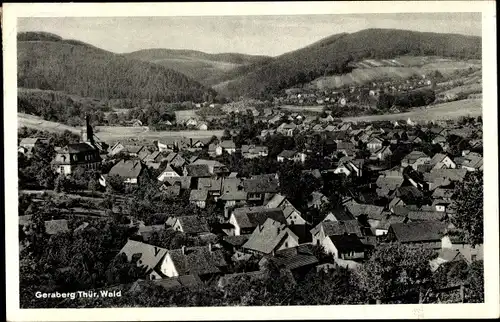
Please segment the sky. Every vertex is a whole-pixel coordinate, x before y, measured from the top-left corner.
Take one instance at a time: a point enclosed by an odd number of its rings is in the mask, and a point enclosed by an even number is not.
[[[189,49],[213,53],[233,52],[249,54],[276,56],[308,45],[330,35],[345,32],[350,33],[369,28],[390,28],[430,32],[453,33],[481,36],[481,13],[400,13],[398,14],[313,15],[265,16],[201,16],[181,17],[177,16],[161,17],[57,17],[44,18],[36,17],[18,19],[18,31],[41,31],[53,33],[67,39],[76,39],[115,53],[126,53],[150,48]]]

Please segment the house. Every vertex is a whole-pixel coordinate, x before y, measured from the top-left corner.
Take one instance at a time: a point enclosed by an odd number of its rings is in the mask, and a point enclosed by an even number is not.
[[[206,178],[210,177],[214,174],[210,172],[210,168],[209,165],[205,164],[189,164],[184,167],[183,174],[185,176],[189,176],[195,178]]]
[[[222,181],[224,181],[220,178],[199,178],[198,182],[198,186],[197,189],[200,190],[207,190],[209,194],[209,196],[215,197],[219,197],[221,195],[222,187]]]
[[[456,164],[455,163],[450,157],[446,155],[441,153],[436,153],[433,157],[427,164],[428,164],[433,167],[431,168],[434,169],[441,169],[445,168],[452,169],[456,168]]]
[[[448,248],[443,248],[445,249],[440,249],[438,252],[438,256],[435,258],[429,261],[429,264],[432,272],[436,272],[440,266],[446,263],[455,262],[461,261],[465,259],[459,250],[450,249]]]
[[[392,150],[391,152],[390,146],[384,146],[372,153],[370,157],[370,160],[377,160],[381,161],[385,160],[392,155]]]
[[[208,130],[208,126],[206,122],[199,122],[197,126],[198,130],[200,130],[204,131]]]
[[[299,239],[284,223],[268,218],[263,224],[259,224],[254,230],[247,241],[242,247],[245,251],[256,254],[267,255],[282,249],[290,248],[299,246]]]
[[[185,125],[188,127],[197,127],[198,123],[198,121],[194,118],[188,118],[190,119],[186,120]]]
[[[270,208],[263,206],[259,206],[257,207],[243,207],[234,209],[230,217],[229,222],[233,227],[229,232],[228,230],[229,235],[234,235],[236,236],[251,233],[257,226],[262,224],[269,218],[286,225],[287,221],[281,208]]]
[[[311,245],[300,245],[296,247],[279,250],[275,252],[274,256],[270,255],[262,257],[258,264],[262,271],[265,271],[266,264],[271,260],[278,268],[290,271],[296,280],[299,280],[306,276],[318,263],[318,259],[314,254]]]
[[[444,187],[448,186],[451,182],[462,182],[464,179],[468,169],[458,168],[460,169],[434,169],[429,173],[424,173],[423,175],[424,181],[428,184],[430,192],[439,187]]]
[[[296,151],[292,150],[283,150],[277,157],[277,161],[280,162],[284,162],[285,160],[292,161],[293,161],[296,154]]]
[[[385,173],[380,175],[376,180],[377,190],[377,194],[382,197],[387,197],[390,193],[394,191],[402,185],[404,181],[404,178],[401,172],[397,171],[386,171]]]
[[[473,246],[467,243],[459,236],[451,232],[444,235],[441,240],[441,248],[444,249],[458,250],[467,262],[471,263],[477,260],[484,260],[484,247],[482,244]]]
[[[339,141],[337,143],[337,152],[343,153],[346,156],[354,156],[356,153],[356,149],[355,145],[351,142]]]
[[[137,157],[138,155],[139,157],[139,153],[145,150],[146,150],[145,146],[137,145],[126,145],[122,151],[125,152],[131,156]]]
[[[188,166],[198,166],[202,165],[207,168],[210,175],[223,176],[230,173],[229,172],[227,166],[219,162],[214,160],[197,159]],[[201,176],[202,177],[205,175]]]
[[[418,187],[412,186],[401,186],[396,189],[393,195],[396,197],[400,198],[406,205],[412,205],[425,204],[428,200],[422,191],[417,188]]]
[[[351,159],[347,158],[345,159],[341,159],[337,167],[334,171],[335,174],[344,174],[347,176],[353,175],[359,177],[361,177],[363,172],[362,172],[364,161],[363,159],[349,160]]]
[[[320,192],[316,191],[315,191],[313,192],[312,192],[308,200],[307,204],[308,208],[312,208],[319,209],[324,205],[329,203],[329,201],[327,197]]]
[[[282,135],[291,137],[295,135],[298,131],[297,126],[295,123],[282,123],[276,130],[276,132],[282,134]]]
[[[346,211],[344,207],[335,207],[334,209],[330,210],[323,220],[322,221],[322,222],[327,221],[348,221],[357,219],[353,216],[353,215]]]
[[[158,233],[166,229],[165,225],[152,225],[150,226],[139,226],[137,231],[136,234],[142,237],[143,242],[148,242],[149,240],[153,235],[153,234]]]
[[[465,155],[464,155],[462,160],[460,162],[460,168],[465,169],[468,171],[474,171],[483,170],[483,158],[480,154],[472,152],[470,152]]]
[[[125,254],[129,262],[132,261],[133,257],[137,257],[137,261],[136,264],[137,266],[145,269],[146,277],[148,279],[161,279],[165,277],[164,271],[162,273],[161,266],[162,262],[167,252],[167,249],[152,245],[137,241],[131,240],[129,239],[122,249],[120,250],[119,254]]]
[[[166,156],[165,161],[173,167],[180,169],[185,166],[187,162],[179,153],[171,152]]]
[[[328,236],[323,240],[322,245],[326,253],[331,254],[335,259],[350,260],[355,260],[364,259],[365,255],[365,249],[368,247],[364,244],[363,244],[358,236],[354,234],[344,234],[340,235],[334,235]]]
[[[360,225],[358,221],[354,219],[355,220],[339,221],[322,221],[316,226],[310,230],[312,237],[312,243],[315,245],[321,245],[326,237],[332,235],[343,235],[344,233],[357,235],[361,237],[363,236]]]
[[[72,144],[69,144],[56,152],[55,159],[51,162],[57,173],[68,175],[75,171],[76,168],[93,169],[99,169],[102,161],[99,149],[89,143],[76,143]]]
[[[446,224],[440,221],[421,221],[419,222],[395,223],[390,225],[387,235],[387,240],[393,242],[398,242],[406,244],[419,244],[430,248],[437,249],[441,248],[441,239],[444,234],[446,228]]]
[[[346,208],[353,216],[357,218],[361,216],[366,216],[367,218],[374,219],[378,219],[378,220],[382,218],[383,209],[385,209],[383,207],[369,204],[360,204],[353,200],[350,200],[343,204]]]
[[[188,176],[181,176],[179,177],[165,177],[164,181],[163,181],[165,185],[172,186],[178,186],[183,190],[185,190],[190,189],[191,185],[192,177]]]
[[[253,202],[262,203],[267,200],[269,200],[275,193],[279,192],[279,182],[275,174],[256,176],[249,179],[243,180],[243,189],[247,194],[247,200]]]
[[[370,225],[372,229],[375,233],[375,236],[383,236],[387,234],[391,225],[393,224],[400,223],[404,223],[408,221],[406,217],[404,216],[399,216],[391,214],[390,215],[384,216],[381,220],[373,222],[369,220]]]
[[[419,165],[424,164],[430,161],[432,159],[424,153],[420,151],[413,151],[407,155],[402,159],[401,164],[402,167],[406,167],[410,166],[415,170],[417,170],[418,166]]]
[[[191,190],[190,193],[189,199],[190,203],[195,204],[196,206],[200,208],[204,208],[206,207],[206,203],[208,199],[208,190],[202,189],[204,190]]]
[[[383,141],[380,139],[376,137],[372,137],[367,143],[367,148],[372,152],[374,152],[380,150],[382,147]]]
[[[181,141],[181,137],[170,137],[166,138],[163,138],[162,141],[164,142],[157,141],[157,145],[158,151],[163,152],[172,152],[177,149],[178,149],[179,142]]]
[[[217,144],[210,144],[209,147],[209,155],[214,156],[219,156],[223,154],[223,151],[225,151],[229,154],[235,153],[236,149],[235,143],[231,140],[224,140]]]
[[[33,150],[38,147],[48,144],[48,139],[44,138],[24,138],[20,141],[19,146],[20,148],[24,148],[21,150],[23,150],[25,154],[32,154]]]
[[[44,223],[45,229],[45,233],[49,235],[53,235],[58,234],[69,232],[70,230],[68,226],[68,220],[64,219],[60,219],[56,220],[52,220],[46,221]]]
[[[196,236],[205,235],[211,232],[210,231],[207,221],[203,218],[195,215],[189,216],[182,216],[176,217],[175,223],[172,226],[174,230],[182,232],[189,236]]]
[[[227,263],[224,258],[222,250],[218,249],[213,249],[213,247],[210,243],[208,246],[183,247],[180,249],[168,250],[164,260],[161,265],[161,269],[162,273],[169,277],[174,277],[194,274],[199,276],[201,280],[206,280],[212,278],[217,275],[223,274],[227,267]]]
[[[146,165],[155,169],[159,169],[162,161],[164,160],[164,158],[160,152],[158,150],[147,155],[143,160],[146,164]]]
[[[222,189],[220,199],[225,202],[225,209],[234,206],[240,202],[245,202],[247,198],[247,193],[243,189],[243,180],[239,178],[233,177],[224,178],[222,182]],[[226,219],[228,217],[227,212],[225,215]]]
[[[157,179],[162,182],[166,180],[166,178],[169,178],[180,177],[179,173],[175,170],[174,170],[170,164],[166,164],[168,165],[166,167],[158,177]]]
[[[264,157],[268,156],[268,148],[265,146],[246,145],[242,145],[241,150],[242,156],[247,159],[251,159],[259,157]]]
[[[118,176],[123,179],[124,183],[129,184],[139,184],[142,176],[146,175],[146,171],[144,166],[141,161],[135,160],[121,160],[116,164],[112,167],[107,176]]]
[[[446,214],[444,212],[436,211],[410,210],[406,216],[408,220],[412,222],[425,221],[442,221],[446,218]]]

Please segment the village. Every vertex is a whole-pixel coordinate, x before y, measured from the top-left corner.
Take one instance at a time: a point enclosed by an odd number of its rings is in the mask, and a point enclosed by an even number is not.
[[[271,261],[295,283],[312,271],[360,270],[380,246],[394,244],[417,245],[434,251],[436,255],[428,264],[435,273],[443,264],[460,261],[470,264],[483,258],[482,244],[471,244],[454,224],[458,189],[470,175],[483,172],[482,118],[464,117],[458,120],[421,122],[408,120],[372,122],[343,122],[327,113],[314,117],[298,112],[269,110],[256,116],[250,110],[235,117],[235,127],[226,128],[222,137],[171,137],[148,142],[101,142],[88,117],[79,142],[54,147],[54,158],[49,162],[55,177],[54,190],[58,195],[77,194],[79,189],[72,189],[70,179],[77,172],[91,172],[99,184],[92,187],[92,197],[110,195],[113,201],[106,211],[82,211],[78,218],[78,226],[74,227],[74,212],[44,218],[44,233],[50,237],[92,229],[91,219],[111,220],[131,229],[127,239],[115,252],[144,270],[132,286],[155,283],[166,289],[193,288],[205,283],[213,283],[222,290],[240,277],[252,281],[265,278],[267,265]],[[29,160],[36,150],[50,143],[44,137],[25,137],[20,140],[18,152],[21,158]],[[21,245],[26,246],[33,231],[33,215],[20,216]],[[150,208],[144,209],[126,200],[151,199]],[[170,241],[175,234],[182,237],[178,243]],[[42,199],[53,194],[33,194]],[[176,210],[161,212],[164,208]]]

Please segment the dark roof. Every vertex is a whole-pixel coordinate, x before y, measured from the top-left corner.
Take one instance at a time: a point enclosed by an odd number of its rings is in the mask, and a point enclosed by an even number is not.
[[[440,221],[445,217],[445,213],[441,212],[433,211],[409,211],[407,215],[408,219],[412,221]]]
[[[163,184],[160,188],[161,193],[165,196],[169,198],[174,198],[179,196],[180,194],[181,187],[178,185],[171,186],[167,186]]]
[[[358,236],[352,234],[349,235],[334,235],[328,236],[339,252],[340,253],[348,253],[353,251],[356,252],[360,252],[364,251],[366,247],[361,241]]]
[[[143,169],[143,166],[141,162],[136,160],[122,160],[112,167],[108,174],[109,175],[117,175],[124,178],[137,178],[140,174]]]
[[[238,224],[242,228],[251,228],[256,227],[263,224],[269,218],[270,218],[281,223],[286,224],[286,220],[283,213],[283,210],[279,208],[268,208],[265,206],[260,206],[256,207],[247,207],[237,208],[232,211]]]
[[[446,228],[446,224],[442,222],[438,221],[424,221],[420,222],[396,223],[390,225],[390,230],[392,230],[396,239],[400,242],[417,242],[436,241],[440,240]]]
[[[223,237],[223,241],[233,246],[241,246],[248,240],[250,235],[240,235],[236,236],[225,236]]]
[[[340,208],[336,207],[336,208],[331,210],[330,213],[339,221],[346,221],[355,220],[355,218],[347,211],[343,208]]]
[[[166,178],[164,182],[169,184],[173,186],[177,184],[178,186],[179,184],[182,189],[189,189],[191,184],[191,178],[193,177],[187,176],[183,176],[179,177],[172,177]]]
[[[209,249],[209,246],[196,246],[182,249],[179,249],[168,251],[168,254],[172,260],[179,275],[195,274],[200,275],[219,273],[221,267],[228,266],[221,250],[214,250]]]
[[[177,219],[180,223],[182,227],[183,232],[187,234],[195,234],[199,233],[208,232],[210,231],[207,221],[203,218],[201,218],[195,215],[191,215],[193,216],[183,216],[177,217]]]
[[[275,193],[279,191],[279,181],[274,177],[258,177],[244,180],[243,183],[244,190],[248,193]]]
[[[75,143],[71,144],[68,144],[66,148],[69,153],[77,153],[84,152],[95,151],[96,149],[96,148],[86,143]]]
[[[206,164],[191,164],[186,166],[187,171],[189,176],[194,177],[209,177],[212,175],[211,174],[209,170],[209,166]]]
[[[288,227],[299,239],[299,244],[303,244],[308,243],[312,241],[312,235],[310,231],[310,226],[306,225],[292,225]]]
[[[202,282],[198,275],[183,275],[175,277],[161,279],[153,280],[151,282],[160,286],[168,290],[180,288],[184,288],[193,289],[197,287],[202,284]]]
[[[346,233],[349,234],[354,234],[362,237],[362,234],[359,222],[356,220],[350,220],[348,221],[326,221],[322,222],[317,226],[322,226],[326,236],[337,235],[342,235]]]
[[[214,191],[218,191],[220,192],[222,188],[222,179],[220,178],[200,178],[198,181],[198,189],[200,190],[205,189],[203,190]]]

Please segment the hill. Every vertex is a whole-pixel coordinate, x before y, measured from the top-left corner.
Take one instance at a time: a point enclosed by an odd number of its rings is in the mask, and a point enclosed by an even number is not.
[[[269,61],[272,58],[265,56],[257,56],[234,53],[230,53],[210,54],[199,51],[189,50],[161,49],[146,49],[124,54],[125,57],[153,63],[175,70],[192,78],[206,85],[212,85],[217,83],[231,75],[230,72],[236,69],[256,63]]]
[[[190,100],[195,101],[203,101],[209,96],[217,95],[213,90],[178,72],[156,64],[132,59],[100,49],[88,44],[74,40],[65,40],[58,36],[46,33],[29,32],[18,34],[17,52],[18,66],[18,87],[58,91],[88,97],[112,99],[150,99],[169,102]]]
[[[294,86],[307,83],[319,77],[323,77],[350,73],[355,67],[350,63],[369,58],[376,59],[384,59],[407,55],[422,56],[435,56],[465,59],[481,59],[481,37],[452,34],[445,34],[388,29],[367,29],[358,32],[349,34],[345,33],[331,36],[305,47],[282,55],[263,63],[255,63],[251,68],[241,69],[231,75],[233,79],[227,79],[213,87],[219,92],[233,97],[244,96],[262,98],[269,98],[269,95]]]

